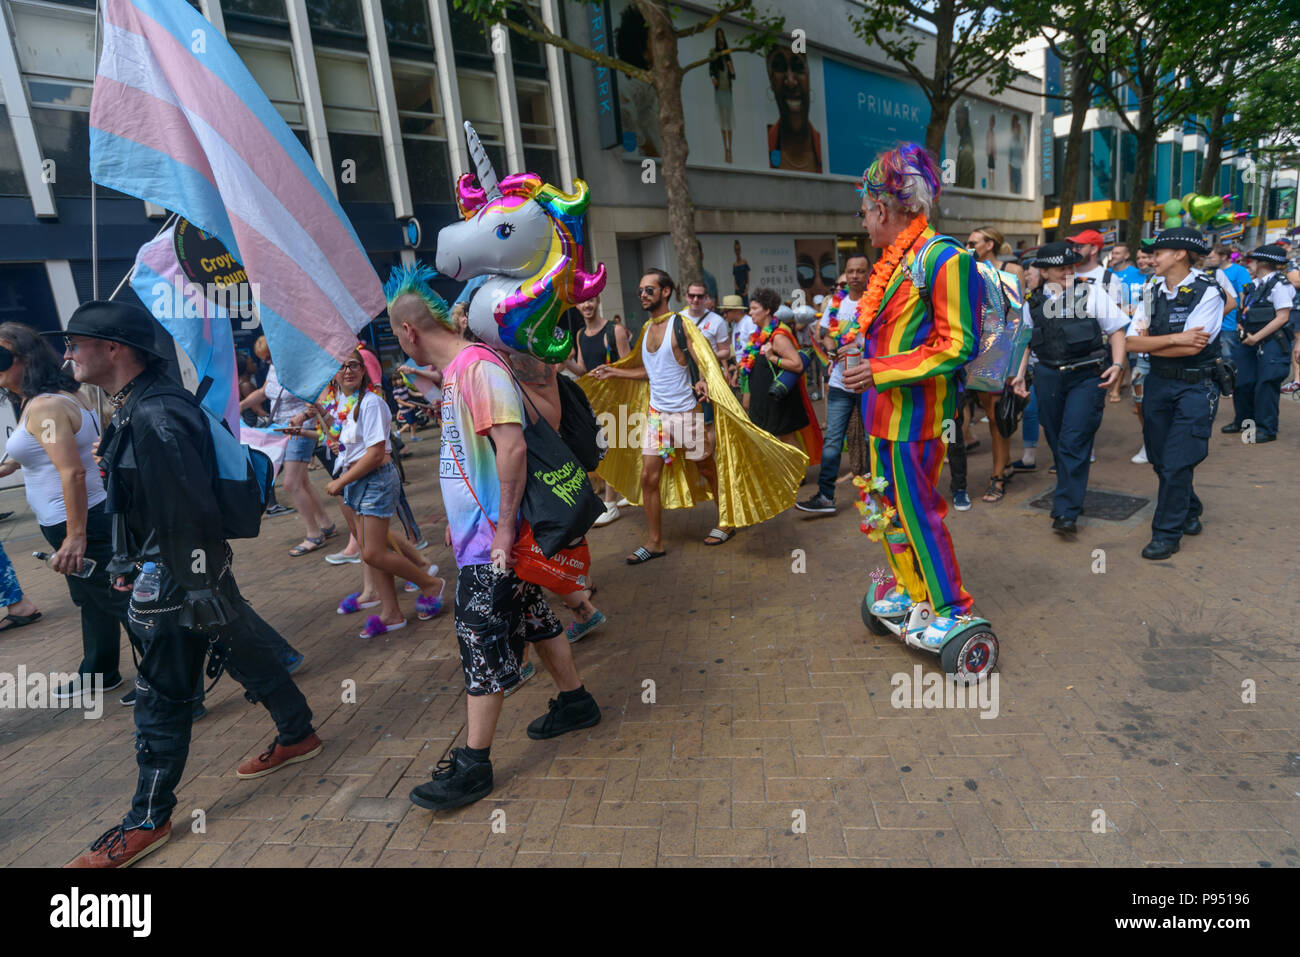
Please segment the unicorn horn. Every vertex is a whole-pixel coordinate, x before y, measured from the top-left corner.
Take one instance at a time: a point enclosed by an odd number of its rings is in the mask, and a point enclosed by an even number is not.
[[[502,195],[499,186],[498,178],[476,132],[469,121],[465,121],[464,125],[469,153],[476,165],[480,185],[488,199],[498,198]]]

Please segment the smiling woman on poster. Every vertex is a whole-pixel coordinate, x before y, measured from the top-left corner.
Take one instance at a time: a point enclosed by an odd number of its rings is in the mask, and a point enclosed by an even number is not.
[[[770,168],[822,173],[821,136],[812,125],[809,111],[811,100],[809,62],[806,54],[793,52],[789,45],[775,46],[767,56],[767,66],[770,85],[778,108],[778,121],[767,126]]]

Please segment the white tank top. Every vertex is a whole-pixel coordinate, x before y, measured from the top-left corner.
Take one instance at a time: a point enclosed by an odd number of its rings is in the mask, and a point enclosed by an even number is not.
[[[677,361],[673,349],[676,322],[681,318],[675,314],[664,321],[665,332],[658,350],[653,352],[647,348],[643,348],[643,364],[649,377],[650,397],[650,406],[660,412],[681,412],[694,410],[697,402],[689,377],[688,369]]]
[[[6,448],[7,454],[23,467],[26,499],[41,526],[52,526],[66,522],[67,516],[61,477],[45,448],[28,428],[25,415],[23,423],[17,426],[9,438]],[[91,449],[100,433],[93,414],[68,397],[58,395],[81,412],[81,421],[75,436],[85,475],[88,507],[93,507],[106,499],[106,491]]]

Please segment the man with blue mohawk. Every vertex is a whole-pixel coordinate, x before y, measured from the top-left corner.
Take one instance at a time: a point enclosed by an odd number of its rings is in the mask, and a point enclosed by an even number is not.
[[[526,477],[523,398],[505,362],[487,346],[472,344],[458,336],[446,302],[428,285],[437,272],[423,263],[396,268],[385,285],[391,328],[405,352],[420,364],[432,364],[442,371],[440,479],[451,544],[459,571],[455,602],[455,625],[466,683],[468,717],[466,747],[455,748],[439,764],[430,781],[412,790],[410,801],[430,810],[449,810],[475,802],[493,791],[490,748],[506,691],[519,683],[524,642],[531,643],[560,690],[545,714],[528,725],[528,737],[540,740],[598,724],[601,710],[579,679],[564,630],[538,585],[524,582],[513,573],[513,553]]]

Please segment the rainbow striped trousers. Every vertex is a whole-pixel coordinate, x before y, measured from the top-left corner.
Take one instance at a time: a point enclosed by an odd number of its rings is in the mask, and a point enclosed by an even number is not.
[[[886,546],[894,577],[915,601],[929,599],[937,616],[952,616],[969,613],[974,601],[962,586],[961,575],[950,536],[944,523],[948,508],[947,501],[937,488],[946,452],[942,439],[915,441],[895,441],[867,435],[871,474],[885,479],[890,485],[881,494],[897,511],[897,523],[905,532],[909,548]]]

